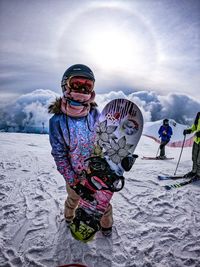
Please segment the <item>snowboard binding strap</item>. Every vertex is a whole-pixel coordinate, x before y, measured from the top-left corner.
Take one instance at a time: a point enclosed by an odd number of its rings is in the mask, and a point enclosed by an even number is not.
[[[79,207],[76,211],[76,215],[73,221],[73,222],[76,226],[76,230],[78,230],[80,225],[80,221],[84,222],[85,223],[89,226],[95,230],[95,232],[99,230],[100,229],[100,225],[97,219],[92,216],[91,216],[82,209],[80,208]]]
[[[81,241],[86,242],[92,239],[96,232],[100,230],[100,224],[99,219],[94,217],[87,213],[81,208],[79,208],[76,210],[76,214],[72,224],[70,225],[70,229],[72,234],[76,239]]]
[[[90,173],[85,173],[86,177],[87,180],[91,187],[92,187],[96,190],[108,190],[112,192],[117,192],[121,190],[124,187],[125,181],[124,177],[122,176],[117,175],[110,167],[105,158],[102,158],[98,156],[94,157],[90,157],[84,161],[89,161],[88,168],[89,166]]]

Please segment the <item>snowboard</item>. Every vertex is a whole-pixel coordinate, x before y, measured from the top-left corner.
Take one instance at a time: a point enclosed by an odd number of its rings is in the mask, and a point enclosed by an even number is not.
[[[73,237],[78,240],[85,242],[92,240],[97,232],[101,229],[100,221],[109,204],[114,193],[119,191],[123,188],[125,183],[124,172],[130,170],[133,165],[137,155],[134,155],[134,151],[140,139],[143,128],[143,117],[141,112],[137,105],[130,101],[125,99],[116,99],[111,101],[105,106],[100,115],[96,131],[96,137],[94,145],[94,150],[92,155],[88,160],[88,170],[84,172],[84,183],[82,192],[85,192],[80,199],[79,205],[75,213],[75,217],[73,221],[69,226]]]

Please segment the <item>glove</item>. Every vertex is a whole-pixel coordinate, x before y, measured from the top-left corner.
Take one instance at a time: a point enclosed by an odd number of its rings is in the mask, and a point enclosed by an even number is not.
[[[165,131],[162,132],[163,135],[167,135],[167,132]]]
[[[198,133],[197,131],[195,135],[199,138],[200,136],[200,131],[198,131]]]
[[[121,164],[124,170],[126,171],[130,171],[130,170],[135,162],[136,158],[138,158],[138,155],[134,154],[133,155],[127,156],[122,159]]]
[[[190,129],[186,129],[183,131],[183,135],[189,134],[193,131]]]

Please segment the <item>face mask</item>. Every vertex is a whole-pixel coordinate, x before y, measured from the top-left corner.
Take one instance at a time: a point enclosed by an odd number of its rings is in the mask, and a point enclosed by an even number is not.
[[[89,99],[90,101],[91,95],[92,94],[84,94],[76,92],[69,92],[69,94],[66,90],[64,93],[64,98],[69,101],[70,101],[72,105],[78,105],[79,102],[81,106],[83,103],[88,101]],[[73,101],[74,99],[74,102],[78,102],[77,104],[73,104]]]

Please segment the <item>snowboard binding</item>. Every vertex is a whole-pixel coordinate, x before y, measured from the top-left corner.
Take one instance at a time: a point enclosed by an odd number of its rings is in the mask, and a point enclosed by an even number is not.
[[[105,158],[102,158],[98,156],[94,156],[87,159],[85,160],[89,162],[88,166],[90,171],[85,173],[86,178],[90,186],[96,190],[108,190],[112,192],[117,192],[121,190],[124,187],[125,181],[124,177],[122,176],[117,175],[110,167]]]
[[[86,187],[80,183],[76,184],[78,185],[72,186],[70,187],[83,199],[90,202],[94,202],[94,203],[96,202],[94,197],[93,195],[95,192],[95,190],[91,190],[91,189]]]
[[[77,240],[81,241],[86,243],[87,242],[92,240],[96,232],[100,230],[101,226],[100,228],[99,218],[96,218],[96,217],[89,214],[81,208],[78,208],[75,213],[75,217],[73,221],[70,225],[69,227],[73,237]]]

